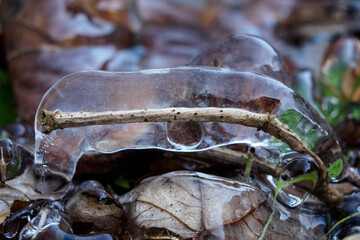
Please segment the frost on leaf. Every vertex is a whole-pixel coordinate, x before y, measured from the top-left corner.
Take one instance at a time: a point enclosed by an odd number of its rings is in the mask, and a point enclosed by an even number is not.
[[[77,161],[85,151],[93,150],[105,153],[109,153],[127,149],[146,149],[153,148],[166,150],[187,152],[204,150],[218,146],[239,143],[247,144],[255,148],[255,154],[271,162],[279,162],[284,154],[293,151],[270,135],[260,129],[267,128],[266,121],[258,128],[222,122],[221,109],[242,109],[255,113],[274,115],[281,121],[282,114],[291,111],[302,117],[286,118],[295,121],[299,119],[306,128],[302,132],[304,136],[299,135],[306,142],[305,136],[309,131],[316,136],[316,142],[311,142],[314,151],[327,164],[343,156],[337,140],[331,128],[307,103],[292,90],[273,78],[247,72],[241,72],[223,68],[203,67],[178,67],[179,68],[114,73],[95,71],[81,72],[70,75],[61,80],[48,91],[38,108],[36,127],[36,149],[35,158],[36,164],[44,165],[47,171],[59,173],[69,180],[74,173]],[[105,112],[135,110],[140,110],[139,122],[122,124],[98,125],[68,128],[54,130],[47,134],[45,129],[38,120],[44,113],[43,110],[52,111],[87,113]],[[206,108],[208,107],[219,108],[219,120],[212,122],[199,122],[190,120],[178,122],[182,115],[181,111],[176,111],[177,108]],[[174,108],[171,122],[154,122],[140,115],[152,110],[165,108],[170,109]],[[298,126],[295,122],[289,125]],[[320,147],[326,145],[326,150]]]
[[[180,172],[172,172],[159,176],[146,179],[137,187],[119,198],[123,206],[128,223],[142,229],[145,236],[151,239],[167,234],[171,236],[176,236],[182,239],[242,239],[242,235],[249,239],[258,239],[262,232],[271,214],[272,210],[261,191],[257,188],[239,181],[196,172],[178,171]],[[281,221],[279,213],[276,212],[266,232],[265,239],[318,239],[322,234],[322,230],[317,226],[302,225],[296,217]]]

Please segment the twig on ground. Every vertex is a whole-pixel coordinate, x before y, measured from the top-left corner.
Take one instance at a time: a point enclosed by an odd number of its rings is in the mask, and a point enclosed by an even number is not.
[[[249,157],[248,153],[245,153],[224,147],[219,147],[205,151],[186,153],[187,152],[176,153],[170,152],[165,154],[170,155],[183,156],[196,158],[203,159],[207,159],[214,162],[226,165],[231,165],[244,167],[247,164]],[[275,177],[279,177],[283,169],[279,167],[272,163],[260,158],[253,156],[253,162],[252,167],[262,173],[271,175]]]

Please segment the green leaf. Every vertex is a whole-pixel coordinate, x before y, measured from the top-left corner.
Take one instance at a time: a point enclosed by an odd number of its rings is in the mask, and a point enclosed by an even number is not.
[[[289,186],[289,184],[293,184],[301,181],[309,181],[313,182],[315,188],[317,180],[317,175],[315,171],[312,171],[312,172],[302,175],[296,177],[287,181]]]
[[[355,120],[360,121],[360,106],[357,107],[353,110],[351,114],[352,114],[352,116]]]
[[[327,121],[330,125],[335,125],[345,120],[346,116],[348,112],[348,103],[346,102],[340,102],[339,103],[337,99],[325,99],[322,104],[321,109]]]
[[[340,62],[334,66],[327,71],[324,75],[326,81],[321,82],[320,85],[321,94],[325,97],[321,105],[321,111],[325,117],[329,124],[333,126],[345,121],[346,116],[351,114],[353,118],[360,121],[360,107],[356,104],[351,104],[350,99],[344,95],[341,85],[346,70],[349,66],[345,63]],[[360,75],[355,78],[352,88],[354,93],[356,89],[360,87]]]
[[[9,178],[11,178],[15,177],[17,173],[19,170],[20,165],[20,161],[16,161],[16,164],[12,167],[7,170],[10,174]]]
[[[115,184],[125,189],[130,189],[132,184],[131,184],[130,180],[120,177],[115,180]]]
[[[316,144],[323,136],[323,132],[320,128],[316,129],[315,128],[316,126],[307,118],[301,113],[298,112],[294,110],[287,110],[283,112],[282,112],[280,116],[280,121],[285,124],[286,124],[296,133],[300,136],[303,141],[307,143],[308,147],[312,150],[314,149]]]
[[[349,162],[351,158],[350,153],[352,151],[348,150],[346,155],[344,157],[345,161],[348,162]]]
[[[327,169],[328,176],[331,178],[337,178],[342,172],[344,167],[342,159],[338,159],[330,165]]]
[[[16,114],[14,110],[14,103],[13,98],[12,91],[9,79],[6,73],[1,70],[0,71],[0,111],[1,115],[0,122],[0,127],[4,125],[15,121],[16,115]]]
[[[315,171],[312,171],[312,172],[302,175],[295,177],[287,181],[285,181],[281,178],[279,178],[275,192],[274,199],[274,203],[272,204],[275,204],[275,201],[278,194],[283,188],[289,186],[290,184],[294,184],[299,182],[302,181],[309,181],[313,182],[314,186],[315,187],[317,180],[317,175]]]
[[[325,75],[325,77],[334,89],[340,89],[342,80],[347,67],[346,63],[340,62],[330,68],[324,75]]]

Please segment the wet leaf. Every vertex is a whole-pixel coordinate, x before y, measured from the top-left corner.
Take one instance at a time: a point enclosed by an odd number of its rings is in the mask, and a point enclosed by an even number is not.
[[[119,198],[123,205],[127,221],[141,229],[146,237],[159,237],[159,233],[177,236],[183,239],[202,239],[206,237],[218,239],[237,239],[241,236],[251,239],[258,239],[272,212],[271,208],[267,203],[264,196],[259,189],[245,183],[233,180],[200,173],[180,171],[166,174],[144,180],[141,185]],[[302,226],[296,219],[291,217],[285,221],[281,221],[276,210],[265,234],[265,239],[314,239],[321,236],[319,229],[315,230],[309,226]]]

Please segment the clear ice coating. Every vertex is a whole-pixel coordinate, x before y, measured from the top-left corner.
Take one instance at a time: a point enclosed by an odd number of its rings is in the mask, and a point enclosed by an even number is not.
[[[318,175],[317,168],[313,160],[309,157],[302,154],[296,153],[289,153],[284,156],[281,163],[282,171],[278,179],[270,175],[255,177],[256,179],[263,178],[257,183],[261,186],[265,184],[274,192],[278,191],[277,195],[276,200],[281,202],[287,206],[292,207],[296,207],[306,201],[312,191],[315,187],[318,179]]]
[[[206,66],[227,67],[241,71],[252,72],[268,76],[278,80],[289,86],[290,84],[290,78],[283,60],[274,48],[264,40],[256,36],[241,34],[233,35],[226,38],[207,47],[188,61],[187,65],[193,66],[198,65]]]
[[[255,128],[221,122],[184,122],[178,123],[156,122],[148,122],[125,124],[101,125],[55,130],[48,134],[43,133],[43,128],[37,119],[43,110],[51,111],[58,110],[66,112],[95,112],[129,110],[156,109],[175,107],[197,107],[242,108],[253,112],[274,114],[280,119],[285,116],[295,128],[299,126],[294,120],[305,126],[304,130],[297,133],[307,141],[306,137],[301,135],[313,134],[317,138],[310,138],[313,149],[327,165],[342,157],[341,149],[334,133],[325,120],[321,118],[305,100],[297,95],[294,91],[275,79],[254,73],[237,71],[229,69],[209,67],[178,67],[165,69],[136,71],[130,72],[112,72],[90,71],[75,73],[67,76],[54,85],[45,95],[37,111],[37,118],[35,125],[36,137],[35,162],[38,167],[38,175],[46,177],[54,173],[69,181],[72,177],[78,160],[84,152],[91,150],[106,153],[110,153],[127,149],[157,149],[188,152],[205,150],[219,146],[237,143],[242,143],[250,145],[256,149],[255,154],[274,162],[279,162],[283,153],[291,151],[272,136]],[[296,117],[290,118],[294,112]]]
[[[25,202],[37,199],[44,199],[58,198],[61,193],[57,194],[53,192],[47,195],[43,194],[39,194],[36,190],[36,178],[34,168],[34,156],[30,151],[18,144],[7,138],[0,138],[0,173],[1,181],[0,194],[1,200],[11,207],[15,200],[17,200]],[[48,184],[50,184],[52,190],[59,188],[59,181],[55,181],[51,178],[48,178]]]
[[[0,138],[0,165],[5,164],[4,167],[5,173],[3,177],[0,171],[0,176],[2,180],[8,181],[17,177],[24,173],[31,164],[33,160],[33,156],[31,152],[17,144],[11,140],[7,138]]]
[[[40,209],[38,214],[33,218],[24,226],[19,235],[19,240],[25,240],[29,239],[34,240],[60,239],[89,240],[113,240],[114,238],[109,234],[104,233],[89,235],[91,236],[81,235],[77,235],[73,233],[73,230],[63,205],[59,202],[49,202],[48,204],[44,204]]]

